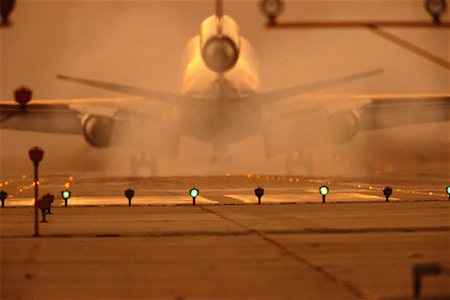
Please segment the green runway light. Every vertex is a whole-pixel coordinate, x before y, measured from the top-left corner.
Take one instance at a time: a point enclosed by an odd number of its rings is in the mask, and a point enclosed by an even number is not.
[[[327,186],[324,186],[320,187],[319,191],[322,196],[326,196],[328,194],[329,190]]]
[[[327,186],[321,186],[319,189],[319,191],[322,196],[322,202],[325,203],[325,200],[327,193],[328,195],[329,189]]]
[[[195,188],[194,188],[190,190],[190,195],[192,198],[196,198],[199,194],[199,190]]]
[[[197,204],[196,203],[195,201],[197,196],[199,195],[199,190],[195,188],[191,189],[189,193],[193,200],[193,205]]]
[[[70,197],[70,191],[68,190],[64,190],[62,193],[62,197],[64,200],[68,200]]]
[[[450,201],[450,185],[446,187],[446,193],[448,194],[449,198]]]
[[[67,207],[67,201],[70,197],[71,195],[70,191],[66,189],[66,190],[63,191],[62,190],[61,195],[65,202],[65,207]]]

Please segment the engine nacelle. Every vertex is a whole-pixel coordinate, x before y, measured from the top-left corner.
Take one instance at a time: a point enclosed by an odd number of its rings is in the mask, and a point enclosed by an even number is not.
[[[223,73],[231,69],[235,65],[238,60],[240,52],[240,38],[238,26],[234,20],[227,16],[220,17],[212,16],[202,22],[200,34],[200,47],[203,60],[207,67],[214,72]]]
[[[358,132],[360,123],[358,114],[354,111],[347,111],[343,112],[339,112],[332,114],[329,118],[327,123],[328,125],[329,138],[336,143],[346,143],[352,140]]]
[[[114,124],[114,120],[109,117],[100,116],[96,115],[86,115],[82,120],[82,128],[84,137],[87,142],[91,145],[98,148],[105,147],[109,146],[111,138],[113,128]]]

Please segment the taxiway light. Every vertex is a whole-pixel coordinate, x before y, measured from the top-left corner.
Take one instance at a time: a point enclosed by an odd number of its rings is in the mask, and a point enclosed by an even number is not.
[[[2,209],[4,206],[4,204],[6,197],[7,199],[8,193],[2,190],[0,192],[0,199],[2,203]]]
[[[393,189],[389,186],[387,186],[383,189],[383,193],[386,198],[386,202],[389,202],[389,198],[392,194]]]
[[[450,185],[446,187],[446,192],[448,195],[450,201]]]
[[[321,186],[319,189],[319,191],[322,196],[323,203],[325,203],[325,198],[326,196],[329,192],[329,188],[326,186]]]
[[[262,204],[261,203],[261,198],[264,194],[264,189],[260,187],[259,187],[254,190],[255,194],[258,198],[258,205]]]
[[[190,191],[190,196],[192,197],[193,201],[193,205],[196,205],[196,198],[199,194],[199,190],[195,188],[192,188]]]
[[[66,189],[67,190],[62,191],[61,195],[65,202],[65,207],[67,207],[67,201],[70,197],[71,195],[70,191]]]
[[[265,0],[261,1],[261,8],[266,17],[269,18],[270,22],[274,22],[277,17],[282,13],[284,6],[282,1],[280,0]]]
[[[129,203],[129,206],[131,206],[131,200],[134,196],[135,193],[134,190],[133,190],[129,188],[130,189],[125,190],[124,194],[126,195],[124,196],[128,199]]]
[[[426,0],[425,3],[425,7],[428,12],[433,18],[434,23],[439,24],[441,16],[445,13],[447,9],[447,5],[445,0]]]

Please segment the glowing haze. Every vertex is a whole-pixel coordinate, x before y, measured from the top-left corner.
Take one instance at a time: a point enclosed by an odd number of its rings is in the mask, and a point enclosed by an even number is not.
[[[214,1],[19,1],[11,17],[14,27],[0,31],[0,96],[2,100],[12,99],[12,91],[25,84],[34,90],[34,99],[55,99],[105,97],[124,97],[119,94],[56,80],[56,74],[64,74],[173,92],[200,94],[207,90],[217,75],[208,70],[201,59],[199,35],[201,23],[214,12]],[[232,82],[240,84],[239,90],[263,91],[326,79],[384,67],[384,75],[320,91],[319,94],[418,93],[450,93],[450,74],[447,70],[362,29],[340,30],[267,30],[264,26],[265,18],[259,13],[258,1],[224,1],[224,12],[237,22],[241,36],[241,53],[235,67],[224,75]],[[449,168],[449,122],[435,123],[359,134],[347,145],[313,145],[304,153],[294,154],[300,156],[307,155],[313,157],[316,175],[343,174],[351,175],[400,172],[446,172]],[[89,146],[82,137],[21,132],[1,129],[0,133],[1,143],[1,177],[30,170],[27,152],[31,146],[38,145],[46,150],[45,160],[42,165],[43,171],[61,172],[76,171],[107,171],[111,173],[128,173],[129,157],[137,152],[126,148],[95,149]],[[267,159],[261,135],[230,146],[229,152],[233,157],[233,164],[210,164],[213,145],[188,138],[180,138],[180,150],[176,159],[160,157],[160,175],[185,174],[222,174],[228,172],[253,173],[283,173],[287,170],[283,156]],[[423,8],[423,1],[287,1],[283,20],[306,20],[379,19],[430,19]],[[445,59],[450,59],[450,36],[446,30],[415,29],[395,29],[391,31]],[[155,139],[146,128],[136,128],[122,134],[134,134],[143,148],[150,148]],[[157,112],[161,119],[177,118],[177,110],[148,103],[142,110]],[[287,114],[298,110],[301,104],[294,100],[267,108],[265,114],[271,116],[276,108]],[[359,104],[345,101],[345,96],[337,105],[355,106]],[[276,118],[284,118],[281,112],[274,117],[273,128],[278,131]],[[306,168],[299,166],[293,172],[304,173]]]

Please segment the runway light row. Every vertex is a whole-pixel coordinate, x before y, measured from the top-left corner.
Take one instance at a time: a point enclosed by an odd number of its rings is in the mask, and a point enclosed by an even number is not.
[[[258,179],[263,178],[267,180],[286,181],[290,183],[306,182],[311,183],[322,183],[324,180],[304,179],[295,177],[275,175],[264,175],[246,174],[245,177],[249,179]],[[396,188],[398,189],[394,189],[395,192],[399,192],[407,194],[435,196],[444,196],[449,193],[438,193],[430,191],[422,192],[424,191],[405,190]],[[371,185],[365,186],[359,184],[352,187],[360,189],[366,189],[371,191],[374,190],[378,190],[383,191],[384,187],[380,186],[376,187]],[[226,173],[226,177],[242,177],[242,174],[238,174]],[[330,181],[327,181],[327,185],[331,183]]]
[[[35,182],[34,181],[30,183],[30,184],[17,186],[15,191],[11,194],[8,194],[7,198],[12,198],[26,191],[27,191],[35,186]],[[12,184],[13,180],[12,179],[0,182],[0,188],[5,187]],[[70,187],[71,183],[74,179],[74,177],[69,175],[68,180],[64,185],[64,188],[67,189]],[[40,185],[45,182],[48,178],[42,178],[36,182],[38,183],[36,184]],[[21,177],[22,181],[27,179],[27,175],[23,174]]]
[[[64,185],[65,189],[61,193],[62,197],[65,201],[65,205],[67,208],[67,200],[70,198],[71,194],[68,188],[70,187],[70,183],[74,180],[74,176],[69,176],[68,181]],[[35,185],[33,181],[32,184],[28,186],[17,187],[17,191],[16,191],[11,195],[5,192],[5,198],[11,198],[15,195],[29,189]],[[430,192],[407,191],[408,190],[395,189],[396,193],[397,192],[426,195],[430,196],[435,195],[440,195],[437,193]],[[299,178],[295,178],[283,176],[266,176],[265,175],[266,179],[275,178],[278,180],[281,178],[290,182],[299,182],[300,180]],[[388,186],[384,188],[375,188],[377,189],[382,190],[386,198],[386,202],[388,202],[393,190],[391,187]],[[319,187],[319,192],[323,198],[323,203],[325,203],[325,196],[329,194],[329,189],[326,185]],[[189,195],[193,198],[193,205],[195,205],[195,200],[199,194],[199,189],[194,188],[189,191]],[[260,204],[262,195],[264,194],[264,189],[259,187],[255,190],[255,194],[258,198],[258,203]],[[450,201],[450,185],[445,188],[445,191]],[[248,178],[254,177],[258,179],[262,176],[256,175],[248,174],[247,177]],[[0,187],[4,184],[12,183],[13,179],[2,182],[4,183]],[[129,197],[126,195],[129,199],[131,204],[131,199],[134,195],[135,192],[131,190],[134,193]],[[369,185],[368,189],[372,191],[375,187]],[[41,183],[40,181],[37,182],[39,186],[45,179],[41,179]],[[227,173],[226,177],[227,176],[239,176]],[[356,187],[359,188],[363,188],[359,183]],[[26,175],[22,175],[22,179],[26,179]],[[314,181],[312,180],[308,180],[309,182]],[[129,191],[130,189],[125,192]]]

